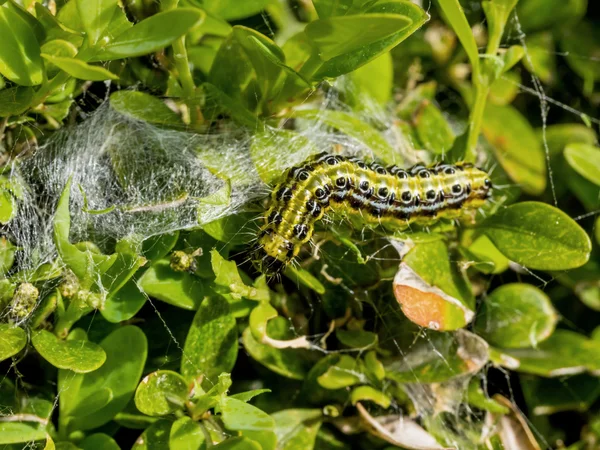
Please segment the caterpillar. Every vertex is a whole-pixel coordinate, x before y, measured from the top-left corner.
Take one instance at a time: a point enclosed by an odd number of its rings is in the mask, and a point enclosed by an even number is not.
[[[297,256],[302,246],[311,239],[315,224],[329,211],[360,222],[369,227],[381,226],[389,230],[405,230],[410,224],[429,225],[442,218],[453,219],[482,206],[491,195],[492,184],[487,173],[470,163],[462,162],[453,165],[440,163],[428,167],[422,164],[417,164],[407,170],[393,165],[386,168],[375,162],[367,164],[358,158],[323,153],[307,160],[302,166],[289,168],[281,183],[273,189],[269,206],[258,234],[258,239],[253,251],[253,261],[257,269],[268,276],[277,276]]]

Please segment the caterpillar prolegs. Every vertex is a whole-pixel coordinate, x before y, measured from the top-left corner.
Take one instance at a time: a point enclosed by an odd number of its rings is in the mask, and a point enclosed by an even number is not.
[[[273,189],[269,208],[265,215],[265,222],[260,230],[253,260],[258,269],[269,276],[277,275],[297,256],[302,246],[311,239],[315,224],[328,211],[358,220],[366,226],[381,226],[390,230],[403,230],[413,223],[424,225],[432,224],[441,218],[459,218],[468,210],[473,210],[482,206],[491,194],[492,185],[487,173],[468,163],[459,163],[452,165],[439,163],[429,168],[420,163],[406,170],[395,166],[386,168],[376,163],[367,164],[357,158],[326,154],[320,154],[304,162],[303,166],[290,168],[284,176],[284,181]]]

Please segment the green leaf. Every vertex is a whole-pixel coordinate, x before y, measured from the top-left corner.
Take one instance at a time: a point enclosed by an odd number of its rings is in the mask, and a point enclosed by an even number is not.
[[[97,449],[110,450],[118,450],[121,448],[114,439],[106,434],[102,433],[95,433],[86,437],[79,445],[82,450],[93,450]]]
[[[479,271],[486,274],[497,274],[506,271],[509,267],[510,262],[493,244],[486,235],[479,235],[467,247],[461,248],[461,252],[467,259],[469,264]],[[463,233],[463,238],[469,233]]]
[[[238,351],[238,340],[236,320],[231,313],[230,305],[223,297],[216,295],[206,297],[198,309],[188,333],[185,343],[181,363],[181,374],[190,379],[195,379],[203,376],[211,385],[217,381],[217,376],[223,372],[231,372],[235,364]]]
[[[560,46],[570,67],[584,80],[584,85],[583,89],[585,94],[592,95],[594,91],[594,83],[600,79],[600,64],[594,59],[600,50],[600,32],[597,26],[590,21],[585,20],[578,23],[564,32],[560,41]]]
[[[479,73],[479,56],[478,47],[476,43],[470,26],[465,16],[461,5],[458,0],[435,0],[440,8],[445,21],[450,24],[466,52],[472,67],[472,71],[475,75]]]
[[[117,329],[108,335],[100,344],[106,354],[106,362],[97,370],[83,376],[80,382],[80,387],[76,394],[78,404],[73,405],[73,410],[63,412],[70,416],[69,428],[73,430],[86,430],[96,428],[108,422],[120,411],[126,406],[133,396],[141,376],[144,365],[146,361],[148,346],[145,334],[138,327],[127,325]],[[95,411],[88,411],[87,415],[74,414],[79,408],[79,404],[86,404],[86,399],[103,389],[108,389],[112,391],[113,397],[109,403]]]
[[[0,91],[0,117],[6,117],[14,115],[18,115],[26,111],[30,106],[34,92],[32,88],[19,86],[1,90]]]
[[[582,176],[597,185],[600,185],[600,148],[594,146],[581,143],[572,143],[567,145],[564,151],[565,158],[571,167]]]
[[[528,406],[536,416],[553,414],[558,412],[567,411],[579,411],[583,412],[589,409],[594,402],[600,397],[600,384],[597,377],[586,374],[581,374],[570,377],[550,378],[544,378],[535,376],[521,375],[520,381],[526,400]]]
[[[506,348],[535,347],[542,341],[548,338],[554,330],[558,317],[548,296],[542,291],[531,285],[520,283],[510,283],[501,286],[493,291],[483,302],[475,323],[475,329],[477,333],[493,345]]]
[[[455,138],[454,132],[440,110],[429,101],[424,101],[420,106],[412,117],[413,125],[415,127],[418,137],[424,148],[436,154],[445,154],[451,149]]]
[[[199,450],[204,448],[205,437],[200,424],[194,421],[189,417],[181,417],[174,422],[170,432],[169,443],[169,450]]]
[[[234,261],[228,261],[222,257],[216,249],[210,251],[213,270],[216,276],[215,283],[222,288],[223,292],[231,295],[236,301],[243,297],[251,300],[262,301],[268,301],[270,297],[268,286],[249,286],[244,283],[241,277],[236,264]]]
[[[325,389],[334,390],[352,386],[366,381],[365,376],[361,373],[356,359],[347,355],[341,355],[341,356],[338,362],[328,368],[326,372],[317,377],[318,384]]]
[[[40,56],[40,47],[34,30],[30,22],[23,17],[9,1],[0,7],[0,43],[0,74],[17,84],[27,86],[32,86],[41,84],[43,80],[42,60]]]
[[[503,354],[513,358],[514,363],[509,365],[518,371],[548,377],[556,377],[566,375],[571,375],[588,371],[595,375],[600,374],[600,341],[591,340],[582,335],[575,332],[564,330],[556,330],[549,338],[539,344],[537,348],[509,349],[501,350]]]
[[[263,447],[257,442],[246,437],[233,437],[229,438],[222,442],[214,446],[214,450],[262,450]]]
[[[256,218],[256,213],[241,213],[239,214],[231,215],[215,220],[203,225],[202,228],[208,235],[219,241],[233,245],[247,244],[254,238],[253,233],[257,232],[252,219]]]
[[[480,386],[480,380],[475,376],[469,383],[467,394],[467,402],[472,405],[485,411],[489,411],[493,413],[502,414],[507,414],[510,410],[487,396],[487,395]]]
[[[503,254],[511,260],[531,269],[544,270],[566,270],[581,266],[588,261],[591,250],[591,242],[589,237],[579,225],[565,213],[558,209],[546,204],[535,202],[522,202],[502,209],[483,223],[480,228]]]
[[[181,126],[183,124],[178,114],[169,108],[164,102],[149,94],[137,91],[122,90],[112,93],[110,97],[110,105],[116,111],[126,116],[156,124]]]
[[[447,245],[442,239],[429,242],[419,242],[406,254],[394,279],[394,294],[401,307],[403,312],[410,320],[419,325],[437,330],[451,330],[463,327],[472,320],[474,313],[474,298],[469,285],[464,276],[458,271],[456,266],[451,263],[452,259],[448,251]]]
[[[584,16],[587,8],[588,0],[520,0],[517,6],[517,13],[521,26],[525,32],[531,32],[537,30],[549,29],[555,26],[560,26],[566,23],[574,23]]]
[[[148,260],[153,262],[167,256],[176,244],[180,235],[180,232],[172,232],[150,237],[144,240],[142,244],[142,256]]]
[[[15,252],[19,249],[12,244],[9,240],[4,237],[0,237],[0,274],[3,274],[9,271],[12,267],[14,263]]]
[[[390,51],[379,56],[368,63],[353,71],[349,75],[356,90],[362,94],[359,98],[355,100],[355,108],[362,109],[361,106],[368,108],[369,104],[363,104],[361,100],[365,99],[374,100],[381,105],[385,105],[390,100],[392,95],[394,70],[392,57]]]
[[[557,75],[555,47],[552,32],[542,32],[526,36],[527,57],[523,59],[523,63],[527,70],[542,80],[546,84],[553,84],[556,80]]]
[[[361,387],[354,388],[351,393],[350,396],[351,403],[355,406],[357,402],[366,401],[370,401],[380,406],[385,409],[389,408],[391,404],[391,399],[386,395],[380,391],[370,386],[359,386]]]
[[[228,430],[235,431],[272,431],[274,428],[274,420],[267,414],[261,410],[249,404],[231,397],[223,397],[219,403],[223,423]]]
[[[228,21],[236,20],[255,15],[261,12],[273,0],[244,0],[244,2],[240,2],[237,0],[203,0],[202,3],[203,7],[207,11]]]
[[[345,346],[352,350],[364,350],[376,345],[378,341],[378,337],[375,333],[363,330],[350,330],[336,329],[336,338]]]
[[[0,444],[15,444],[28,442],[39,441],[46,439],[47,431],[39,425],[41,424],[21,422],[6,422],[2,421],[0,424]]]
[[[53,223],[53,235],[55,244],[59,255],[63,262],[70,268],[80,281],[85,289],[91,286],[98,288],[97,283],[100,274],[112,265],[117,255],[110,256],[94,253],[89,250],[82,251],[77,246],[72,244],[69,239],[70,227],[71,222],[70,217],[69,203],[70,197],[71,179],[69,179],[60,197],[57,205]]]
[[[509,16],[518,1],[519,0],[491,0],[482,2],[482,6],[488,23],[488,54],[493,54],[498,48]]]
[[[488,99],[493,103],[497,105],[507,105],[511,103],[519,92],[519,86],[521,82],[521,76],[516,72],[507,72],[495,80],[490,86]]]
[[[10,324],[0,324],[0,362],[15,355],[24,348],[27,343],[27,335],[23,329]]]
[[[42,57],[70,75],[78,79],[94,81],[102,81],[110,79],[115,80],[120,77],[101,67],[88,64],[83,61],[74,58],[57,56],[46,54],[42,54]]]
[[[116,37],[107,44],[101,47],[100,51],[93,56],[92,61],[113,60],[144,55],[163,49],[177,39],[185,34],[192,28],[201,24],[206,14],[202,10],[191,8],[178,8],[172,10],[161,12],[139,22]]]
[[[117,0],[75,0],[81,24],[85,32],[90,45],[94,46],[105,33],[109,25],[118,6]]]
[[[513,106],[499,106],[488,104],[485,109],[482,132],[491,145],[498,160],[508,174],[525,192],[535,195],[541,194],[546,186],[546,164],[543,150],[530,125],[525,118]]]
[[[242,392],[237,394],[230,395],[230,397],[234,398],[241,401],[248,402],[256,396],[260,395],[264,393],[268,393],[272,391],[269,389],[254,389],[254,390]]]
[[[1,188],[0,193],[0,224],[6,224],[11,221],[16,213],[16,203],[15,199],[9,191]]]
[[[327,18],[314,21],[307,25],[305,32],[312,44],[317,50],[319,56],[324,62],[341,55],[355,51],[387,37],[411,25],[411,20],[405,16],[394,14],[370,14],[368,15],[351,15]]]
[[[561,124],[551,125],[544,129],[537,129],[536,133],[541,143],[545,137],[549,153],[551,157],[561,154],[567,145],[573,143],[582,143],[592,145],[596,143],[597,137],[593,129],[581,124],[569,123]]]
[[[138,282],[135,278],[127,281],[120,289],[105,300],[100,309],[102,316],[108,321],[114,323],[122,322],[130,319],[136,315],[146,302],[148,297],[140,288]]]
[[[65,369],[69,369],[77,373],[85,373],[94,371],[104,365],[107,356],[104,350],[98,345],[86,340],[61,340],[51,333],[45,330],[39,330],[32,335],[32,344],[41,356],[57,368]]]
[[[322,411],[319,409],[285,409],[272,414],[275,424],[275,432],[277,436],[278,450],[312,450],[315,446],[316,437],[322,423]]]
[[[145,294],[149,296],[181,308],[189,310],[197,310],[205,296],[204,282],[197,277],[187,272],[176,272],[171,269],[169,259],[165,258],[157,261],[149,267],[139,279],[138,284]]]
[[[288,265],[285,270],[284,275],[293,281],[297,284],[301,284],[311,289],[317,293],[323,295],[326,291],[325,286],[311,273],[307,270],[300,268],[295,267],[292,265]]]
[[[342,16],[354,9],[353,6],[354,3],[364,3],[364,0],[356,2],[355,0],[313,0],[314,7],[320,19],[324,19],[330,17],[338,16]]]
[[[175,372],[167,370],[159,370],[148,375],[141,381],[135,393],[135,404],[138,410],[145,414],[152,416],[163,416],[183,409],[188,398],[189,391],[187,383],[183,377]]]
[[[169,450],[170,434],[174,423],[170,420],[159,420],[143,431],[132,447],[132,450]]]
[[[351,72],[388,51],[414,33],[428,18],[427,13],[413,3],[407,0],[387,0],[375,4],[360,15],[337,17],[314,21],[306,27],[306,33],[316,47],[315,51],[320,54],[319,61],[315,68],[310,61],[302,67],[300,73],[315,80],[334,77]]]
[[[361,142],[374,151],[380,161],[391,164],[396,163],[401,163],[402,159],[399,153],[395,151],[379,132],[368,124],[364,122],[352,115],[343,111],[325,110],[295,110],[291,116],[295,118],[320,121],[327,125],[336,129]]]
[[[260,130],[264,129],[264,124],[242,103],[237,98],[233,97],[216,86],[210,83],[203,83],[201,87],[205,94],[205,110],[215,116],[220,113],[225,112],[233,119],[240,124],[255,130]],[[216,60],[211,69],[211,79],[213,69],[219,65]]]

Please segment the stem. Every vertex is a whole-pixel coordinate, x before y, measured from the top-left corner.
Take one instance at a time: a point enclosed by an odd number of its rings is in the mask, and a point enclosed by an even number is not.
[[[59,73],[45,84],[35,93],[31,103],[31,105],[36,106],[44,102],[44,101],[52,91],[68,81],[70,75],[63,71]]]
[[[185,35],[174,41],[172,45],[174,54],[173,57],[175,66],[179,75],[179,79],[184,95],[184,100],[190,112],[191,124],[194,126],[198,126],[201,116],[198,106],[193,105],[193,100],[195,96],[196,89],[190,69],[186,46],[185,45]],[[162,0],[162,10],[166,11],[174,9],[178,6],[179,0]]]
[[[474,81],[475,95],[469,118],[469,132],[465,155],[465,161],[474,162],[476,158],[476,148],[481,127],[488,93],[489,93],[489,86],[481,83],[479,80]],[[478,77],[479,74],[473,74],[473,78]]]
[[[173,57],[184,94],[186,104],[190,110],[191,122],[193,126],[198,125],[200,114],[197,106],[193,104],[193,99],[195,95],[196,89],[189,66],[187,51],[185,45],[185,36],[183,36],[174,41],[172,45],[174,53]]]

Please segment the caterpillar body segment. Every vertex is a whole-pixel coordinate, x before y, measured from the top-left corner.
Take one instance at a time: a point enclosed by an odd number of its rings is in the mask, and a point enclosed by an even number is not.
[[[395,166],[386,168],[376,163],[366,164],[361,159],[328,154],[320,154],[306,161],[302,166],[289,169],[284,176],[282,182],[273,189],[269,208],[265,215],[265,221],[259,232],[253,260],[258,269],[269,276],[277,275],[297,256],[302,246],[311,239],[315,223],[328,212],[338,214],[369,227],[381,226],[389,230],[403,230],[413,223],[423,225],[432,224],[441,218],[454,219],[482,206],[490,195],[492,186],[487,173],[469,163],[439,164],[428,167],[418,164],[406,170]]]

